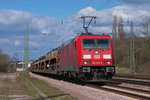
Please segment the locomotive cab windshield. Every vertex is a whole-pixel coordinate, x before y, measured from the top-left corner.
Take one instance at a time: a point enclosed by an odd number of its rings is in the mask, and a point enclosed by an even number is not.
[[[82,41],[83,45],[83,49],[96,49],[94,48],[101,49],[109,49],[110,47],[109,39],[83,39]]]

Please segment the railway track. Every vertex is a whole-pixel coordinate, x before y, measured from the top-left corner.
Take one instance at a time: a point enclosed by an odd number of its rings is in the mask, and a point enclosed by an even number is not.
[[[150,75],[136,75],[130,74],[132,75],[126,74],[120,74],[116,73],[114,77],[127,78],[136,79],[149,80],[150,80]]]
[[[147,86],[150,86],[150,80],[144,80],[138,79],[128,78],[124,78],[120,77],[122,78],[118,77],[112,77],[114,78],[110,81],[114,82],[127,83],[131,84],[135,84]]]
[[[122,95],[136,99],[143,100],[150,100],[150,91],[141,89],[133,88],[125,86],[120,86],[120,84],[125,83],[134,84],[138,84],[143,86],[144,85],[148,86],[149,82],[143,81],[137,82],[137,81],[136,79],[136,83],[134,79],[134,83],[133,82],[133,80],[127,80],[126,78],[126,81],[122,79],[113,79],[113,81],[104,81],[104,84],[96,83],[85,83],[81,84],[81,82],[79,82],[72,80],[67,81],[69,80],[66,81],[69,82],[74,83],[76,84],[85,86],[97,89],[106,91],[117,94]],[[48,75],[49,78],[53,78],[57,80],[59,80],[59,78],[57,77],[49,77]],[[46,77],[48,76],[44,75],[42,75]],[[145,84],[140,84],[143,82]]]
[[[150,100],[150,91],[137,89],[133,88],[126,87],[115,85],[109,84],[103,85],[105,86],[100,86],[97,84],[87,84],[84,86],[92,87],[90,88],[95,88],[101,90],[107,91],[113,93],[111,92],[118,94],[130,97],[135,99],[146,100]]]

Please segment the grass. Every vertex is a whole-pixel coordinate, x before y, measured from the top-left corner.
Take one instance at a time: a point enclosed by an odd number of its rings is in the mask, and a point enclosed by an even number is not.
[[[28,77],[29,80],[38,88],[49,97],[53,100],[77,100],[77,98],[73,97],[68,94],[65,93],[54,87],[53,87],[46,83],[35,78]]]
[[[40,99],[41,97],[33,88],[26,80],[25,77],[33,83],[36,87],[40,89],[40,91],[41,91],[49,97],[52,99],[50,100],[78,100],[77,98],[70,96],[70,95],[63,92],[56,88],[51,86],[47,83],[42,81],[35,78],[33,78],[29,76],[27,76],[27,77],[21,74],[20,76],[19,74],[18,81],[22,86],[24,90],[27,94],[28,95],[33,99]]]
[[[136,69],[135,72],[136,75],[150,75],[150,68],[146,67],[148,68],[145,67],[141,68],[143,67]],[[116,73],[123,74],[135,74],[130,72],[130,68],[120,67],[116,67]],[[148,64],[147,66],[149,66]]]
[[[116,67],[116,73],[127,74],[132,74],[130,72],[130,68],[118,67]]]
[[[35,89],[34,91],[34,88],[30,85],[31,84],[27,82],[24,75],[20,74],[17,78],[17,82],[21,84],[22,87],[26,94],[30,96],[32,100],[33,99],[36,99],[41,98],[41,97]]]
[[[1,88],[0,89],[0,100],[10,100],[9,96],[8,98],[9,93],[9,89],[5,87]]]

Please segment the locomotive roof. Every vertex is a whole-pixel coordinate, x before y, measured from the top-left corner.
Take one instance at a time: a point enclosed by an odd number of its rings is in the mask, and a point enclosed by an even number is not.
[[[104,33],[103,34],[99,34],[87,33],[82,33],[79,35],[84,35],[89,36],[89,35],[93,36],[91,35],[95,36],[99,35],[100,36],[110,36]]]

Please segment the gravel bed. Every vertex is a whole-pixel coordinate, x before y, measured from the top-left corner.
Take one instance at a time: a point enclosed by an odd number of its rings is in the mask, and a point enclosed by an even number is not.
[[[70,94],[72,96],[76,97],[80,100],[135,100],[132,98],[128,97],[113,93],[104,91],[102,90],[92,88],[88,87],[75,84],[67,82],[61,80],[57,80],[42,76],[36,74],[30,73],[30,76],[33,77],[37,78],[46,82],[50,84],[50,85],[55,87],[66,93]]]

